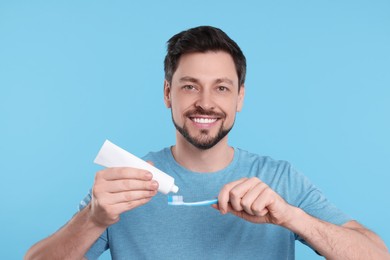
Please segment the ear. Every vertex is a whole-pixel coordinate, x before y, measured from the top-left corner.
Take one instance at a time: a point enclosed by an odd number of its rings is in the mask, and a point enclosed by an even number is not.
[[[164,80],[164,102],[167,108],[171,108],[171,90],[169,82],[166,80]]]
[[[235,111],[239,112],[241,111],[243,106],[245,94],[245,88],[244,84],[242,85],[241,85],[238,95],[237,110]]]

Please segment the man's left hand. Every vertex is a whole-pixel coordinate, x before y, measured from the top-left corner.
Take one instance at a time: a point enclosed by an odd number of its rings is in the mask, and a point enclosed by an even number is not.
[[[253,177],[254,178],[243,178],[225,185],[220,192],[218,198],[218,204],[212,206],[217,209],[223,214],[230,213],[253,223],[269,223],[279,225],[283,225],[291,218],[294,211],[294,207],[290,205],[279,195],[266,184],[257,178]]]

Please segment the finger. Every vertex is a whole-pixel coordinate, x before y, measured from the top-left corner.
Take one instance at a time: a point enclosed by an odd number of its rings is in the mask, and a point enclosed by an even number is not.
[[[236,181],[226,184],[221,190],[218,196],[218,206],[222,214],[226,214],[227,212],[229,200],[230,199],[229,196],[230,190],[241,183],[247,180],[247,178],[243,178]]]
[[[158,189],[158,182],[154,180],[148,181],[137,180],[131,179],[125,179],[121,180],[117,180],[106,182],[104,183],[105,187],[104,187],[106,192],[111,192],[111,193],[127,191],[134,191],[138,190],[145,191],[153,191]]]
[[[256,185],[261,181],[257,178],[250,178],[238,184],[234,187],[231,190],[229,194],[229,201],[231,204],[234,210],[238,211],[242,211],[243,210],[242,203],[242,199],[246,194],[249,191]]]
[[[145,199],[141,199],[128,202],[119,203],[115,204],[110,207],[110,213],[113,215],[118,215],[122,214],[122,213],[140,206],[145,204],[151,200],[151,198],[143,198]]]
[[[255,223],[266,223],[266,221],[265,217],[262,217],[251,215],[244,211],[238,211],[234,210],[229,204],[228,211],[228,213],[232,214],[245,220]]]
[[[153,176],[151,173],[146,170],[134,168],[126,167],[123,167],[119,168],[108,168],[101,171],[96,174],[96,179],[102,179],[110,181],[111,180],[130,179],[147,180],[151,180]]]
[[[254,202],[262,193],[268,186],[268,185],[261,181],[255,185],[245,194],[241,200],[241,205],[244,210],[245,211],[249,214],[251,215],[255,215],[255,214],[252,209],[252,206]]]
[[[142,198],[144,199],[140,199],[135,201],[128,202],[127,205],[128,210],[130,210],[137,207],[141,206],[149,202],[152,198]]]
[[[157,190],[152,190],[154,191],[138,191],[122,192],[107,194],[107,196],[103,199],[101,199],[101,202],[110,205],[126,202],[136,201],[138,200],[150,198],[156,195],[157,194]]]
[[[267,186],[262,192],[256,199],[253,204],[252,203],[251,209],[256,216],[265,216],[268,212],[268,211],[267,207],[273,203],[275,199],[275,193]]]

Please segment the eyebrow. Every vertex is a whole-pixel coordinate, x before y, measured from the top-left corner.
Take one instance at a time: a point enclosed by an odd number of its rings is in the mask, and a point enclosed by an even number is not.
[[[187,76],[181,78],[180,77],[179,82],[186,82],[199,83],[199,80],[195,78]]]
[[[224,77],[225,78],[220,78],[215,81],[215,83],[219,84],[220,83],[227,83],[231,85],[234,85],[232,80],[228,78]]]
[[[199,84],[199,80],[195,78],[188,76],[186,76],[179,79],[179,82],[190,82]],[[224,77],[223,78],[219,78],[214,81],[215,84],[226,83],[232,85],[234,85],[232,80],[228,78]]]

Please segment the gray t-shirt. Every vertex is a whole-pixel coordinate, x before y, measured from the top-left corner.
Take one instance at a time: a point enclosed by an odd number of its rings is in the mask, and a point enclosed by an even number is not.
[[[210,206],[200,207],[190,207],[168,206],[167,201],[167,196],[159,193],[147,204],[122,214],[119,222],[109,227],[94,244],[85,256],[89,259],[97,259],[105,250],[109,249],[113,259],[214,259],[294,259],[295,240],[303,240],[292,232],[282,227],[269,224],[253,224],[230,214],[222,215]],[[166,148],[158,152],[149,153],[143,159],[152,161],[155,166],[173,177],[176,185],[180,188],[178,195],[182,195],[185,201],[193,201],[208,200],[217,197],[222,187],[226,184],[244,177],[257,177],[267,184],[290,204],[299,207],[312,216],[337,225],[341,225],[352,220],[327,200],[324,196],[309,180],[292,168],[288,162],[274,160],[269,157],[260,156],[240,149],[235,148],[233,161],[224,169],[211,173],[198,173],[190,171],[180,165],[174,160],[170,148]],[[91,197],[89,193],[80,204],[80,210],[89,203]]]

